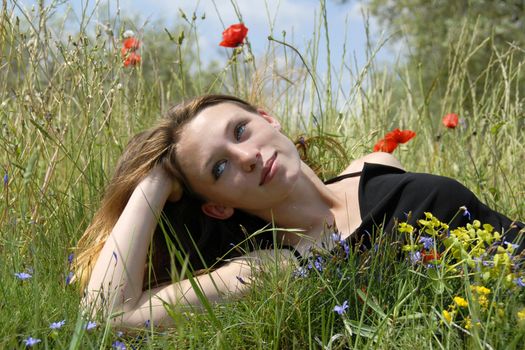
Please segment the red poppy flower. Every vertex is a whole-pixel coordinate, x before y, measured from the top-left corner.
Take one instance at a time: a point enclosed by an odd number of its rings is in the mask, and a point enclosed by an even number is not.
[[[135,52],[130,52],[127,56],[124,61],[124,65],[125,67],[134,66],[140,63],[141,59],[141,56]]]
[[[400,143],[406,143],[416,135],[416,133],[410,130],[401,130],[397,128],[390,132],[385,135],[385,139],[393,139],[395,142]]]
[[[427,251],[423,249],[424,250],[421,250],[422,261],[425,263],[427,263],[431,262],[435,260],[439,260],[441,256],[437,251],[433,249],[429,251]]]
[[[445,115],[442,120],[443,125],[448,128],[454,128],[458,125],[459,119],[458,115],[454,113],[450,113],[450,114]]]
[[[373,149],[374,152],[380,152],[378,151],[391,153],[397,148],[398,144],[394,139],[390,138],[386,138],[378,141],[375,145]]]
[[[416,136],[416,132],[409,130],[401,130],[397,128],[392,131],[386,134],[384,138],[378,141],[375,145],[373,149],[374,153],[379,151],[391,153],[397,148],[398,144],[407,142],[411,139]]]
[[[123,48],[128,49],[126,50],[134,51],[138,49],[140,45],[140,44],[139,40],[134,37],[128,37],[123,40]]]
[[[248,27],[245,27],[243,23],[237,23],[239,24],[234,24],[228,27],[222,34],[223,40],[220,42],[220,46],[233,48],[238,46],[242,44],[246,36],[248,31]]]

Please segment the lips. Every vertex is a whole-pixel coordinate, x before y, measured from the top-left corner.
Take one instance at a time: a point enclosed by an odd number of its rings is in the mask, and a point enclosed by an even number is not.
[[[259,185],[260,186],[267,182],[269,176],[272,169],[272,167],[277,156],[277,152],[275,152],[265,163],[261,173],[261,177]]]

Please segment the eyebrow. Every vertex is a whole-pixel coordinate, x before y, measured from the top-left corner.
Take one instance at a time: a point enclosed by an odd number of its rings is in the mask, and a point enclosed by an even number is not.
[[[234,124],[236,124],[239,116],[239,113],[235,113],[226,125],[224,129],[223,136],[227,137],[229,132]],[[203,168],[205,172],[209,169],[212,164],[214,160],[214,151],[206,161]]]

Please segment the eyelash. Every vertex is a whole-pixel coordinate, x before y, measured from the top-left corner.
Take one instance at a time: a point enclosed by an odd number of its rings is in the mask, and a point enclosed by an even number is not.
[[[218,180],[224,171],[225,163],[226,165],[226,160],[221,160],[214,165],[212,169],[212,174],[215,180]],[[235,126],[234,131],[234,137],[237,142],[241,141],[242,136],[246,130],[246,126],[247,122],[240,122]],[[219,168],[222,167],[222,169]]]
[[[235,126],[234,133],[235,139],[239,142],[241,138],[243,133],[245,132],[247,122],[241,122]],[[242,130],[242,131],[239,130],[243,129]]]

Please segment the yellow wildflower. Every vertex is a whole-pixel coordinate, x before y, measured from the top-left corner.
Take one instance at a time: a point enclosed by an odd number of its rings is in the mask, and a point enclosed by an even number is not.
[[[519,321],[525,321],[525,308],[523,308],[517,313],[517,317]]]
[[[398,226],[398,231],[401,233],[409,233],[409,234],[413,233],[414,229],[415,228],[411,225],[405,222],[400,222]]]
[[[487,296],[485,295],[479,295],[478,298],[479,305],[480,305],[482,310],[484,311],[488,309],[489,302]]]
[[[465,322],[464,328],[468,330],[472,327],[472,326],[471,318],[470,317],[466,317]]]
[[[417,245],[404,245],[402,248],[403,251],[414,251],[419,250],[419,246]]]
[[[450,323],[452,320],[452,314],[446,310],[443,310],[442,312],[443,318],[448,322],[446,323]],[[520,317],[519,315],[518,317]]]
[[[476,293],[480,295],[488,295],[492,292],[491,291],[490,289],[483,286],[471,286],[471,289]]]
[[[468,306],[468,302],[463,298],[459,296],[457,296],[453,298],[453,300],[458,307],[466,307]]]

